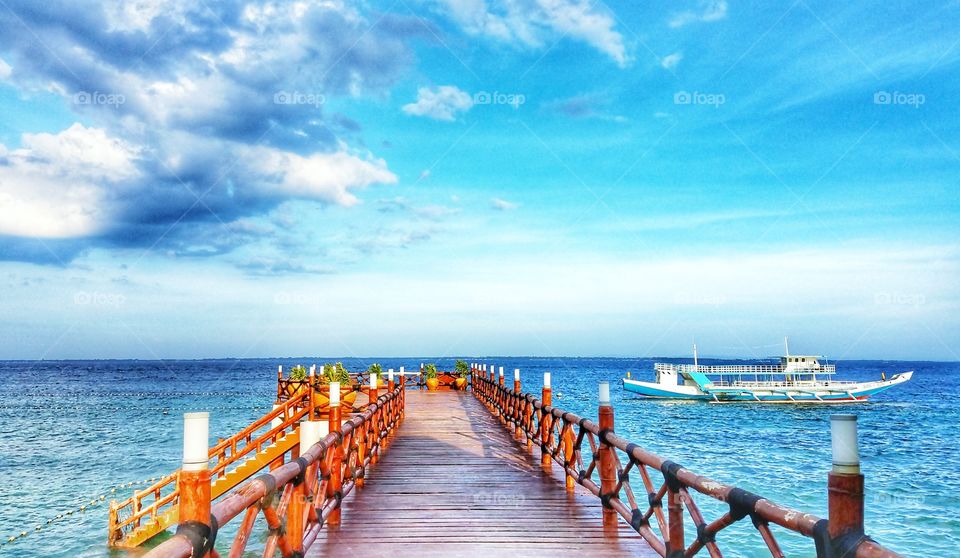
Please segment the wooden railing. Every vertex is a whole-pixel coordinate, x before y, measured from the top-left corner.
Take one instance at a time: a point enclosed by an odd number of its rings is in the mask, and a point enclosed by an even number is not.
[[[297,423],[307,412],[308,393],[304,392],[290,398],[237,433],[226,439],[220,441],[209,449],[209,458],[212,462],[212,478],[223,478],[231,467],[260,451],[294,429]],[[133,531],[150,522],[157,522],[160,515],[179,500],[177,485],[179,473],[178,469],[145,489],[135,491],[131,497],[121,502],[112,502],[109,509],[108,546],[127,546],[123,540]],[[280,422],[265,431],[261,431],[276,420]]]
[[[858,531],[840,537],[834,536],[827,520],[785,507],[750,492],[709,479],[648,451],[613,433],[613,408],[608,411],[609,425],[605,427],[602,406],[600,424],[554,407],[530,394],[521,392],[519,381],[510,389],[481,372],[474,372],[473,385],[474,395],[519,439],[526,442],[527,448],[539,447],[544,465],[559,464],[565,474],[567,487],[572,490],[576,482],[601,499],[605,520],[622,518],[661,556],[669,558],[692,557],[705,548],[712,558],[722,556],[715,536],[728,526],[748,517],[772,556],[785,556],[777,543],[771,523],[814,540],[818,558],[895,558],[899,555],[882,547]],[[730,510],[708,523],[693,498],[695,492],[728,504]],[[685,543],[684,508],[696,527],[696,533],[689,545]],[[631,476],[634,472],[641,481],[639,493],[634,490]],[[584,456],[584,440],[589,444],[589,453]],[[550,395],[547,387],[542,394],[547,400]],[[663,479],[655,481],[651,469]]]
[[[362,487],[367,469],[378,460],[385,447],[385,442],[401,422],[404,411],[404,388],[402,383],[378,397],[363,410],[341,424],[339,407],[331,407],[329,415],[329,433],[310,447],[301,447],[298,458],[252,480],[226,495],[209,509],[213,530],[208,524],[204,536],[196,537],[190,529],[185,529],[147,553],[145,558],[187,558],[193,555],[217,555],[213,549],[216,537],[216,530],[243,513],[243,518],[227,556],[237,558],[243,555],[258,515],[262,513],[269,530],[263,556],[274,556],[278,548],[284,557],[302,556],[316,539],[324,525],[339,525],[341,501],[357,487]]]

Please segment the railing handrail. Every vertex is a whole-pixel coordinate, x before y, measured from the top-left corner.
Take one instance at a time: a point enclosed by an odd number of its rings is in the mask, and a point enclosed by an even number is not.
[[[298,460],[289,462],[238,487],[213,504],[209,511],[220,528],[246,510],[249,522],[245,519],[234,541],[234,549],[240,544],[240,552],[248,539],[257,512],[273,493],[282,494],[280,503],[269,515],[263,510],[274,537],[281,539],[280,545],[288,544],[285,531],[270,524],[291,511],[292,483],[298,478],[297,486],[312,484],[321,497],[313,510],[307,510],[311,521],[304,533],[302,543],[305,549],[315,540],[329,515],[339,508],[342,501],[365,475],[365,470],[382,448],[382,441],[396,426],[402,413],[404,387],[401,381],[393,390],[379,397],[350,419],[343,422],[339,431],[332,431],[305,451],[301,450]],[[192,542],[184,535],[175,535],[147,553],[143,558],[189,558],[193,551]],[[327,494],[324,488],[330,475],[331,453],[341,447],[346,453],[340,473],[346,481],[337,493]],[[361,451],[354,443],[358,435],[366,450]],[[316,470],[316,478],[303,477],[311,470]],[[373,440],[365,439],[371,435]]]
[[[534,442],[555,462],[562,466],[565,474],[600,498],[605,507],[612,508],[662,556],[667,556],[669,534],[673,529],[674,515],[671,509],[669,532],[662,508],[664,497],[677,498],[685,504],[690,515],[698,525],[697,537],[689,548],[684,549],[683,555],[693,556],[706,546],[712,555],[720,555],[712,536],[722,529],[747,516],[751,518],[773,556],[783,556],[766,523],[772,523],[815,540],[818,548],[831,544],[827,530],[827,520],[784,506],[755,494],[698,474],[639,446],[607,429],[601,429],[598,423],[544,403],[531,393],[518,393],[481,374],[475,374],[473,386],[475,395],[512,430],[525,435],[529,448]],[[590,478],[598,468],[598,448],[612,447],[627,456],[628,462],[625,468],[616,457],[617,476],[616,487],[612,494],[602,494],[600,485]],[[730,505],[730,511],[707,525],[686,488]],[[900,556],[870,540],[857,541],[854,558],[895,558]],[[628,476],[632,468],[638,469],[647,493],[643,495],[649,506],[645,512],[637,502]],[[649,477],[646,466],[663,473],[664,481],[658,488]],[[594,455],[586,467],[580,447],[586,438]],[[659,539],[650,527],[650,519],[656,519],[662,535]],[[620,499],[621,490],[628,500]]]

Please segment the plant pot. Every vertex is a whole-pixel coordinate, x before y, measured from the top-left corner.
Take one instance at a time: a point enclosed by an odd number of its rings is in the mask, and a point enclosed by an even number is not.
[[[459,390],[465,390],[466,388],[467,383],[467,379],[463,377],[458,377],[457,379],[456,377],[454,384],[456,389]]]
[[[428,390],[433,391],[437,390],[439,385],[439,380],[436,378],[427,378],[426,383]]]
[[[313,402],[316,409],[324,408],[329,406],[328,392],[329,388],[325,385],[322,385],[323,390],[315,390],[313,396]],[[340,391],[341,393],[341,406],[348,407],[352,407],[357,399],[358,392],[353,390],[351,387],[342,387]]]

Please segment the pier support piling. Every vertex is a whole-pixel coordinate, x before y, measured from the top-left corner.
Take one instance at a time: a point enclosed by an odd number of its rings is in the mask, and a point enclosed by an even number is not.
[[[828,531],[831,542],[836,550],[843,552],[856,551],[856,547],[864,540],[864,477],[860,469],[856,415],[832,415],[831,420],[832,460],[832,468],[828,476]]]
[[[184,434],[182,466],[178,479],[179,501],[179,513],[177,535],[187,538],[193,547],[195,556],[208,557],[216,536],[216,529],[212,526],[211,507],[211,475],[208,456],[209,446],[209,413],[204,412],[184,413]]]

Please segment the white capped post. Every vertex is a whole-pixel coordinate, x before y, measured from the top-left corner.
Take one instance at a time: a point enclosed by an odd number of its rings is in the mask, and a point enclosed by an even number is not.
[[[311,447],[325,438],[329,432],[329,421],[303,421],[300,426],[300,453],[302,454]]]
[[[389,370],[388,368],[388,382],[394,382],[394,371],[391,367]]]
[[[404,374],[404,368],[402,365],[399,369],[399,373],[402,377]]]
[[[860,459],[858,445],[858,439],[857,416],[848,414],[831,415],[831,429],[833,472],[847,474],[860,474]]]
[[[551,376],[550,372],[546,372],[544,373],[543,382],[543,387],[548,389],[551,388]]]
[[[370,374],[370,378],[369,385],[370,389],[375,390],[378,388],[378,375],[373,373]]]
[[[331,407],[338,407],[340,404],[340,382],[330,382],[329,387],[329,399]]]
[[[598,397],[600,406],[610,406],[611,402],[610,397],[610,391],[609,382],[605,381],[599,383]]]
[[[316,374],[316,364],[312,365],[311,366],[309,374],[309,375],[311,378],[315,376]]]
[[[501,366],[499,368],[499,376],[502,377],[504,376],[504,368],[505,367]]]
[[[514,379],[515,381],[519,381],[520,379],[520,369],[518,368],[514,370]]]
[[[198,471],[207,469],[209,461],[208,453],[209,447],[209,413],[205,412],[184,413],[184,431],[182,467],[183,471]]]

